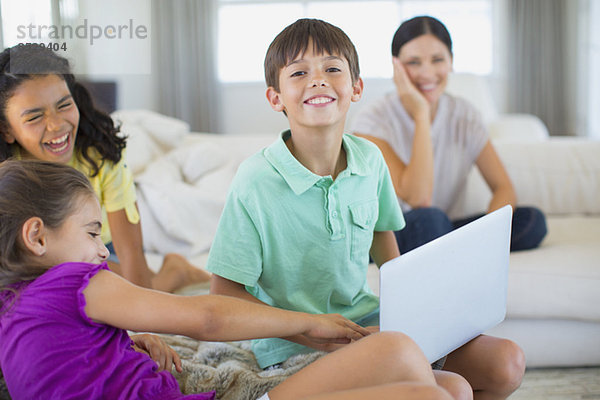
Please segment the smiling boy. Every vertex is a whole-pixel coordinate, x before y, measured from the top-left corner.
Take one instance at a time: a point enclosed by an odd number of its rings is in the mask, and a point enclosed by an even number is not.
[[[283,132],[275,143],[245,161],[240,167],[231,187],[206,267],[213,272],[210,292],[243,298],[281,308],[316,313],[337,313],[365,325],[378,325],[378,300],[365,281],[370,255],[378,265],[399,255],[393,232],[404,227],[404,222],[384,159],[376,146],[361,138],[344,134],[345,119],[350,103],[360,100],[363,89],[355,48],[349,39],[339,28],[320,20],[302,19],[285,28],[272,42],[265,57],[266,96],[273,110],[284,112],[291,128]],[[253,348],[260,366],[265,367],[280,363],[293,355],[315,349],[334,350],[300,336],[287,339],[267,339],[254,341]]]

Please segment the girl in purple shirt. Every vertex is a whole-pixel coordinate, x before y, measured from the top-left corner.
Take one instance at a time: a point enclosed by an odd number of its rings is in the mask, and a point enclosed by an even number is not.
[[[12,399],[214,399],[214,392],[183,396],[170,370],[173,363],[179,371],[182,364],[173,350],[146,336],[130,339],[126,330],[181,334],[200,340],[227,341],[269,337],[287,337],[300,334],[320,343],[353,343],[323,357],[287,379],[261,398],[274,399],[317,398],[321,399],[358,398],[450,399],[449,394],[437,386],[431,368],[421,351],[408,337],[398,333],[379,333],[370,335],[365,329],[338,315],[314,315],[277,309],[230,297],[212,295],[196,296],[177,296],[137,286],[110,271],[105,261],[109,253],[100,238],[101,208],[90,184],[83,174],[65,165],[40,161],[6,161],[0,165],[0,332],[0,364]],[[134,350],[134,344],[151,354]]]

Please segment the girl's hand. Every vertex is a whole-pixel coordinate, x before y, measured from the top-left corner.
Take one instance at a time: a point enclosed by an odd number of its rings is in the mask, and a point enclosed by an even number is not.
[[[398,57],[393,57],[393,79],[396,87],[397,93],[404,107],[412,118],[414,121],[418,118],[425,118],[430,119],[430,107],[425,97],[419,91],[411,81],[406,71],[404,66]]]
[[[166,370],[170,372],[173,364],[177,372],[182,372],[182,365],[181,360],[177,353],[158,336],[150,334],[139,334],[130,336],[134,343],[134,349],[139,352],[148,354],[158,365],[158,371]]]
[[[317,348],[327,351],[331,351],[339,347],[337,345],[349,343],[354,340],[358,340],[370,334],[370,331],[338,314],[323,314],[321,315],[310,315],[311,319],[311,326],[308,330],[304,332],[304,336]]]

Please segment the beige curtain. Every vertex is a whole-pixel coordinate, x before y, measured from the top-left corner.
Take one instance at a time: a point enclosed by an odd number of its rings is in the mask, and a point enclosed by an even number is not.
[[[193,131],[208,132],[218,132],[218,98],[216,68],[216,51],[217,13],[215,0],[152,0],[153,38],[153,57],[154,61],[152,74],[155,78],[155,84],[157,88],[159,112],[188,122]]]
[[[575,96],[576,85],[576,77],[570,74],[569,46],[576,46],[569,30],[574,28],[570,25],[568,0],[509,0],[509,18],[508,51],[508,96],[509,112],[533,113],[544,121],[551,135],[573,135],[575,129],[571,123],[575,107],[572,100]]]

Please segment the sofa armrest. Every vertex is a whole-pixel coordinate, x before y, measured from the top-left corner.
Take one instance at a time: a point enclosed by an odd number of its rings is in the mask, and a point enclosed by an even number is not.
[[[554,137],[544,141],[535,142],[529,141],[513,141],[497,140],[493,142],[496,149],[510,177],[516,192],[518,205],[529,205],[538,207],[547,214],[600,214],[600,141],[577,138]],[[490,191],[476,168],[474,168],[469,177],[464,197],[455,208],[453,217],[469,215],[485,211],[491,198]]]

